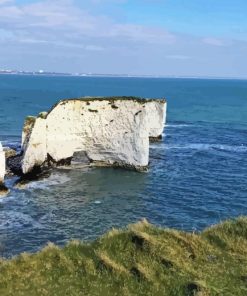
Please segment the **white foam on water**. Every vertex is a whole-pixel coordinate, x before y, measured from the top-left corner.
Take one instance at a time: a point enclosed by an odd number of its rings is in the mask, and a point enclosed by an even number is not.
[[[101,204],[102,202],[97,200],[97,201],[94,202],[94,204]]]
[[[18,212],[12,211],[4,211],[1,213],[0,224],[0,229],[13,228],[11,227],[19,228],[24,227],[22,226],[29,225],[33,227],[31,228],[40,228],[42,227],[41,224],[36,221],[30,216],[29,215]]]
[[[219,150],[233,152],[247,152],[247,146],[243,145],[232,145],[212,144],[195,143],[187,144],[180,144],[174,145],[162,143],[163,144],[154,144],[150,145],[150,148],[153,149],[163,149],[167,150],[171,149],[195,150]]]
[[[51,211],[42,216],[39,220],[39,222],[43,222],[41,223],[45,222],[48,223],[46,222],[50,221],[55,217],[57,216]]]
[[[189,124],[169,124],[165,125],[165,129],[166,128],[168,127],[169,128],[172,127],[170,128],[177,127],[179,128],[184,127],[190,127],[193,125]]]
[[[19,139],[4,139],[6,140],[2,140],[1,143],[2,143],[4,147],[15,146],[17,146],[21,144],[21,140]]]
[[[50,177],[40,180],[31,182],[27,184],[26,189],[32,190],[35,189],[41,189],[48,190],[50,186],[60,185],[66,183],[70,181],[70,178],[64,174],[60,174],[54,173],[56,174],[52,174]]]
[[[2,204],[14,199],[16,198],[12,195],[7,194],[9,195],[2,197],[0,197],[0,204]]]

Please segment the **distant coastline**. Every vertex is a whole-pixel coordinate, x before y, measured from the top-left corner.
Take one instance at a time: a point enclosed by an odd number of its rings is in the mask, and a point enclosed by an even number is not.
[[[56,72],[52,72],[40,70],[38,71],[32,71],[10,70],[5,70],[1,69],[0,71],[0,75],[13,75],[34,76],[55,76],[76,77],[100,77],[105,78],[103,77],[118,78],[153,78],[161,79],[159,78],[170,79],[197,79],[218,80],[247,80],[247,77],[220,77],[214,76],[216,77],[210,76],[179,76],[173,75],[175,76],[159,75],[140,75],[122,74],[90,73],[78,73]]]

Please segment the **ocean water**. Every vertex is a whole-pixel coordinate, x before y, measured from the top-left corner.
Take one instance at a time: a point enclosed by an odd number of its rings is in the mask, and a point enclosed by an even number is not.
[[[23,121],[26,115],[34,115],[50,108],[58,99],[85,96],[98,96],[129,95],[153,98],[166,97],[168,101],[168,109],[167,124],[162,142],[151,144],[150,155],[150,169],[148,173],[138,173],[119,169],[103,168],[79,170],[66,170],[56,169],[48,179],[30,183],[25,190],[12,189],[11,193],[5,198],[0,200],[0,256],[12,256],[24,251],[35,252],[51,241],[63,246],[70,239],[92,240],[113,227],[123,227],[144,217],[154,224],[192,231],[199,231],[210,225],[217,223],[227,218],[247,214],[247,87],[247,81],[235,80],[172,79],[67,77],[12,76],[0,75],[0,140],[5,145],[16,148],[20,147],[20,138]],[[9,179],[7,183],[11,188],[15,180]]]

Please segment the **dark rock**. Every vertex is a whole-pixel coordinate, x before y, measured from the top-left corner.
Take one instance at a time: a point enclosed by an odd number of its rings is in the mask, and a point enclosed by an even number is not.
[[[47,154],[47,160],[45,165],[44,163],[44,167],[46,165],[49,167],[67,166],[70,166],[71,164],[71,160],[72,162],[73,157],[69,157],[69,158],[59,160],[58,162],[51,157],[50,154]]]
[[[75,167],[79,166],[88,165],[91,163],[91,159],[90,159],[85,151],[78,151],[73,154],[73,157],[70,164],[72,166],[70,167]]]
[[[21,189],[25,189],[28,184],[33,181],[36,181],[41,180],[47,178],[51,175],[51,170],[50,170],[47,168],[35,167],[33,171],[32,172],[22,176],[17,180],[15,184],[15,188]]]
[[[2,183],[0,183],[0,197],[3,196],[7,195],[9,193],[9,189]]]
[[[14,174],[19,176],[22,175],[22,169],[21,165],[22,159],[23,158],[22,154],[19,154],[19,155],[8,157],[10,158],[7,158],[6,162],[7,170],[8,170]]]
[[[158,142],[162,141],[162,135],[157,136],[159,137],[149,137],[149,141],[152,143]]]

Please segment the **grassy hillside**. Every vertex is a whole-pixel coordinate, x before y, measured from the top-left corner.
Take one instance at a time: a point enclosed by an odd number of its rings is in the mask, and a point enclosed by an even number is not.
[[[88,244],[75,241],[70,243],[62,249],[50,244],[40,252],[33,255],[23,254],[11,260],[1,260],[0,265],[0,295],[28,295],[77,295],[115,295],[119,296],[130,295],[153,296],[160,295],[230,295],[228,296],[247,295],[247,217],[241,217],[236,220],[231,220],[210,228],[199,234],[186,233],[179,231],[154,227],[144,220],[121,231],[113,230],[95,242]]]

